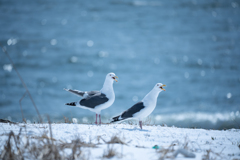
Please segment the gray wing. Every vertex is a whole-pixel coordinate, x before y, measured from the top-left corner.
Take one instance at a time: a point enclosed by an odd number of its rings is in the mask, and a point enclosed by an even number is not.
[[[65,89],[63,90],[65,90],[76,95],[83,97],[84,96],[85,97],[92,96],[98,93],[100,93],[100,91],[88,91],[88,92],[76,90],[68,89],[63,88]]]
[[[121,114],[121,118],[123,118],[124,119],[133,117],[134,114],[138,112],[144,108],[146,107],[143,105],[143,102],[139,102],[137,103],[127,110],[125,111]]]
[[[101,92],[99,91],[89,91],[87,92],[88,96],[92,96],[97,94],[101,94]]]
[[[83,96],[85,92],[76,90],[69,89],[65,89],[64,87],[64,91],[65,90],[76,95],[83,97]]]
[[[108,101],[109,100],[106,96],[106,95],[100,92],[97,92],[97,93],[91,96],[89,96],[86,98],[84,98],[79,102],[81,106],[84,106],[89,108],[93,108],[93,109],[97,106],[102,104]]]

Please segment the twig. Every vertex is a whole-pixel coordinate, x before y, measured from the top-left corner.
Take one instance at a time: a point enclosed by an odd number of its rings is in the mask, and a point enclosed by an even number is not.
[[[122,140],[116,135],[114,135],[114,137],[113,135],[109,141],[104,140],[101,136],[99,137],[98,138],[103,140],[105,143],[110,144],[116,144],[114,143],[119,144],[129,145]]]
[[[14,64],[7,51],[0,43],[0,47],[1,47],[3,52],[7,55],[8,58],[11,63],[11,64],[16,72],[18,76],[21,81],[23,86],[26,90],[26,91],[28,94],[32,102],[39,117],[40,122],[42,123],[42,119],[35,103],[26,85],[24,81],[21,76],[17,70],[17,69]]]
[[[49,116],[47,116],[49,124],[50,136],[52,143],[53,145],[53,142],[52,131],[51,124]]]
[[[25,97],[27,92],[25,91],[24,95],[22,97],[19,101],[21,111],[22,115],[22,118],[25,123],[26,123],[26,121],[24,117],[21,103],[22,99]]]

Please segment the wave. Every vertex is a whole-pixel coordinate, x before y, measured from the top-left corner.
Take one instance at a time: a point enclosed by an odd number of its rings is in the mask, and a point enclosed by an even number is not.
[[[170,126],[172,125],[180,127],[192,127],[210,129],[222,129],[239,128],[240,122],[239,110],[235,112],[225,113],[213,113],[195,112],[191,112],[175,114],[156,115],[154,116],[155,124],[166,124]]]

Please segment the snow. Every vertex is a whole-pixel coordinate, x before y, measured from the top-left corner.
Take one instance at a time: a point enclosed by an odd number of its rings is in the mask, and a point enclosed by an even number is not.
[[[162,126],[144,126],[142,131],[137,125],[123,124],[104,124],[100,126],[89,124],[67,124],[51,124],[52,136],[56,141],[54,142],[60,144],[64,142],[70,143],[77,138],[80,138],[83,142],[96,144],[97,148],[87,147],[83,147],[83,151],[87,154],[88,159],[103,159],[103,155],[112,147],[118,154],[110,159],[127,159],[131,160],[150,159],[159,159],[163,154],[164,149],[168,149],[171,144],[175,152],[179,149],[185,148],[184,150],[195,155],[195,158],[186,158],[180,152],[176,158],[177,160],[192,159],[202,159],[210,150],[210,158],[223,159],[240,159],[240,129],[220,130],[191,129],[187,128],[181,128]],[[12,130],[16,136],[19,132],[20,128],[22,128],[21,139],[25,144],[26,138],[32,138],[32,141],[37,140],[33,137],[40,137],[46,132],[48,137],[50,137],[49,124],[16,124],[0,123],[0,156],[8,139],[8,134]],[[116,136],[126,144],[106,144],[114,136]],[[163,158],[168,159],[172,159],[168,156],[172,156],[174,152],[170,152]],[[158,149],[152,148],[156,145]],[[71,152],[71,150],[67,150],[66,153]]]

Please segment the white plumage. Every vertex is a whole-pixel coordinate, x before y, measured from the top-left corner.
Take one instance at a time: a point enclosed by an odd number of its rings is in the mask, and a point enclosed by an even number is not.
[[[99,122],[101,125],[101,118],[100,113],[101,115],[101,110],[105,109],[109,107],[113,104],[115,100],[115,96],[113,88],[113,82],[114,80],[117,82],[116,78],[118,78],[114,73],[110,73],[106,75],[105,82],[104,81],[103,88],[99,91],[81,91],[69,89],[64,89],[83,98],[77,102],[66,103],[66,105],[74,106],[89,110],[96,113],[96,122],[95,122],[97,125],[97,118],[99,114]]]
[[[160,92],[164,90],[165,92],[165,89],[163,89],[163,86],[167,86],[161,83],[157,83],[151,91],[139,102],[134,105],[130,108],[119,115],[115,117],[113,117],[111,122],[117,122],[125,120],[128,120],[134,118],[134,119],[138,119],[139,121],[140,128],[142,129],[142,120],[151,114],[155,108],[157,103],[157,99]]]

